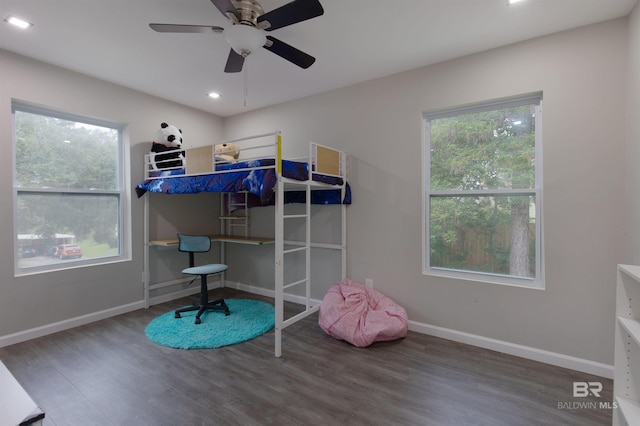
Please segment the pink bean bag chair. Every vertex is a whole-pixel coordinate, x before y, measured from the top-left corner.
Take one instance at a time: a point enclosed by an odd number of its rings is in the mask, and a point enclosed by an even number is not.
[[[405,309],[396,304],[390,299],[378,291],[348,279],[346,279],[333,285],[327,292],[320,306],[319,313],[319,325],[327,334],[337,339],[346,341],[358,347],[366,347],[377,341],[388,341],[406,337],[408,328],[407,324],[408,318]]]

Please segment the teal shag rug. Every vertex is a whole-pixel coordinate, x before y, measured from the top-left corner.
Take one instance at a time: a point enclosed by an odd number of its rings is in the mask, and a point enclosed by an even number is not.
[[[217,348],[243,342],[264,334],[273,328],[275,324],[275,313],[273,305],[260,301],[244,299],[224,299],[230,311],[230,316],[225,316],[224,312],[216,311],[207,311],[201,316],[202,324],[195,324],[195,318],[197,310],[181,313],[181,318],[175,318],[174,311],[168,312],[153,319],[145,329],[145,333],[148,339],[159,345],[180,349],[196,349]]]

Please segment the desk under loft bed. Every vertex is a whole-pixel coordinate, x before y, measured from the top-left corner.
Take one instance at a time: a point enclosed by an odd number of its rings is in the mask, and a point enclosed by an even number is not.
[[[213,241],[221,241],[221,257],[224,264],[224,244],[246,244],[255,245],[274,244],[275,284],[275,357],[281,357],[282,330],[319,310],[319,303],[313,304],[311,297],[311,247],[317,247],[340,251],[340,266],[333,269],[340,268],[342,278],[346,277],[346,204],[351,204],[351,193],[346,178],[346,153],[313,142],[309,143],[308,156],[302,159],[283,160],[282,155],[282,138],[278,132],[219,143],[232,143],[236,145],[240,154],[237,161],[229,162],[216,155],[215,145],[186,150],[186,167],[171,167],[160,171],[153,168],[149,154],[145,158],[145,180],[136,186],[136,192],[139,198],[146,192],[170,194],[191,194],[203,192],[218,193],[222,194],[220,220],[221,234],[209,236]],[[340,204],[339,225],[341,232],[340,241],[335,243],[320,243],[311,241],[311,204]],[[149,260],[151,246],[177,246],[177,239],[159,240],[150,240],[149,223],[149,197],[144,197],[145,228],[144,233],[144,295],[146,308],[151,302],[150,294],[156,290],[176,285],[184,281],[174,280],[163,283],[150,283]],[[249,235],[249,211],[251,207],[274,205],[275,235],[271,238],[259,238]],[[289,294],[286,290],[304,287],[304,310],[290,318],[284,318],[284,302]],[[294,253],[304,254],[305,272],[303,279],[285,283],[285,266],[288,257],[299,261],[299,255],[290,256]],[[304,221],[304,238],[285,241],[285,228],[288,221]],[[286,207],[290,203],[304,203],[304,213],[290,214]],[[224,274],[221,281],[224,286]]]

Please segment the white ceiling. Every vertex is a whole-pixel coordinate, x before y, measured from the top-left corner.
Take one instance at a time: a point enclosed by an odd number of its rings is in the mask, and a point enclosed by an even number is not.
[[[154,32],[148,26],[150,22],[226,26],[230,24],[209,0],[0,0],[0,19],[14,14],[35,24],[25,32],[0,21],[0,48],[8,50],[219,115],[224,117],[338,88],[457,57],[559,31],[628,15],[638,0],[528,0],[508,7],[505,0],[320,0],[325,11],[323,16],[273,31],[269,34],[317,58],[316,63],[305,71],[264,49],[252,54],[245,62],[248,94],[245,107],[244,73],[228,74],[223,73],[229,48],[221,34],[171,34]],[[286,4],[290,0],[260,0],[266,12]],[[223,94],[219,100],[212,100],[205,95],[212,90]]]

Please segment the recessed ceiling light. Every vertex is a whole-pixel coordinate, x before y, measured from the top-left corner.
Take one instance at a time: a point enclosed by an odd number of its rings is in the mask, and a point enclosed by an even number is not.
[[[4,20],[7,22],[13,25],[23,29],[26,29],[34,25],[22,19],[10,15]]]
[[[523,1],[524,0],[507,0],[507,5],[509,6],[516,3]]]
[[[208,96],[214,99],[217,99],[221,97],[222,96],[218,93],[214,92],[210,92],[209,94],[208,92]]]

